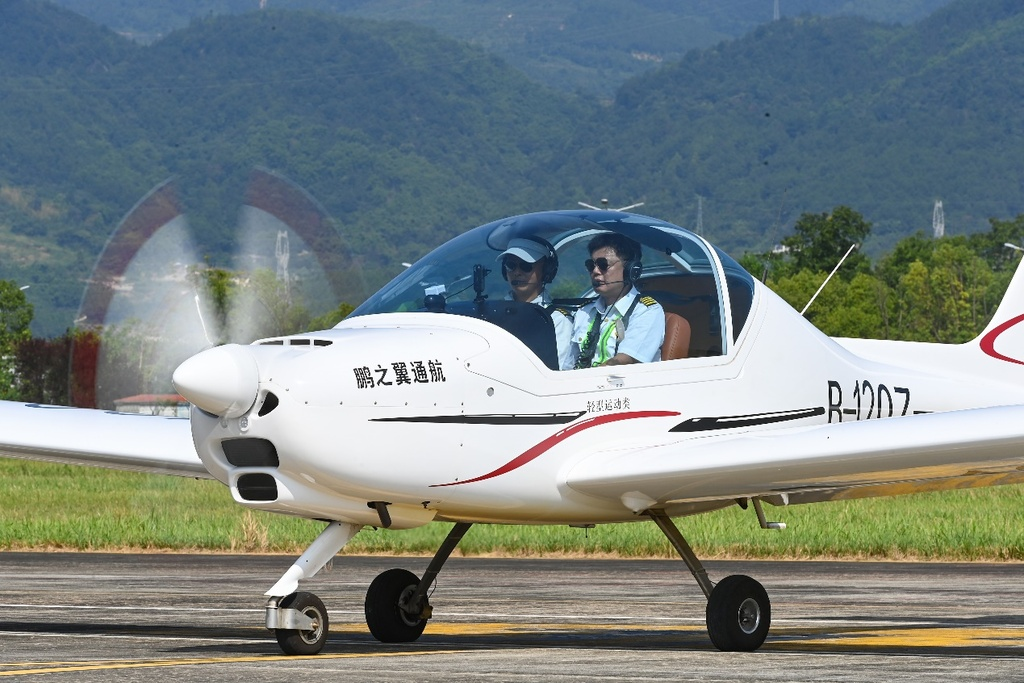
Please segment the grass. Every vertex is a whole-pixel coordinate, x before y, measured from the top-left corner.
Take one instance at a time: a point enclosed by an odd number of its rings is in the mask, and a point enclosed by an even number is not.
[[[226,488],[217,482],[0,459],[0,549],[10,550],[159,551],[301,553],[323,528],[323,523],[251,511],[233,503]],[[766,509],[769,518],[786,522],[789,528],[781,532],[760,530],[753,511],[735,508],[676,521],[701,558],[848,558],[901,560],[1024,561],[1024,486],[1001,487]],[[472,528],[458,549],[463,555],[661,557],[674,557],[674,552],[652,522],[578,528],[559,526],[479,526]],[[451,525],[437,523],[412,531],[364,530],[346,548],[343,553],[433,554]]]

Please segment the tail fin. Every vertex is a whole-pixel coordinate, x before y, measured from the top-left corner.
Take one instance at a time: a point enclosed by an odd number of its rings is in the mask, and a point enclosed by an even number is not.
[[[994,358],[1015,364],[1024,365],[1024,259],[1022,259],[991,321],[976,341],[984,353]]]

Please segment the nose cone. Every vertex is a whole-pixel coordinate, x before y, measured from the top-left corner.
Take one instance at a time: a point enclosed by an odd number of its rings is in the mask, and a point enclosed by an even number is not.
[[[230,344],[206,350],[184,361],[173,373],[172,383],[176,390],[190,402],[208,413],[229,418],[239,417],[247,412],[256,400],[259,384],[259,373],[255,359],[246,346]]]

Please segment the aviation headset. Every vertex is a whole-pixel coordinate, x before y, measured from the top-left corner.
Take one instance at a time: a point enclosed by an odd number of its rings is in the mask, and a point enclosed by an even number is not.
[[[555,279],[558,268],[558,259],[556,251],[550,243],[544,239],[533,235],[519,238],[533,242],[539,245],[544,249],[545,253],[543,257],[545,261],[541,276],[542,283],[546,285],[550,283]],[[506,266],[502,258],[501,267],[502,278],[507,281],[508,277]]]
[[[604,246],[610,246],[615,250],[616,254],[621,256],[626,253],[630,253],[633,258],[629,259],[623,259],[623,282],[630,286],[636,286],[643,272],[641,245],[633,239],[617,233],[601,233],[588,243],[588,250],[592,252]]]
[[[627,261],[624,265],[624,281],[631,286],[634,286],[639,280],[643,271],[643,265],[639,258],[634,261]]]

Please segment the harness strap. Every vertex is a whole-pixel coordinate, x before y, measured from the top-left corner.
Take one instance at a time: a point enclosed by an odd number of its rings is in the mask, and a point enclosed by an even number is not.
[[[580,369],[590,367],[599,346],[600,328],[600,324],[601,316],[595,308],[593,317],[590,323],[580,356],[576,364],[576,369]],[[616,322],[622,321],[623,325],[623,333],[628,327],[629,319],[636,306],[640,299],[639,291],[627,310]],[[614,347],[617,349],[618,343],[618,338]]]

